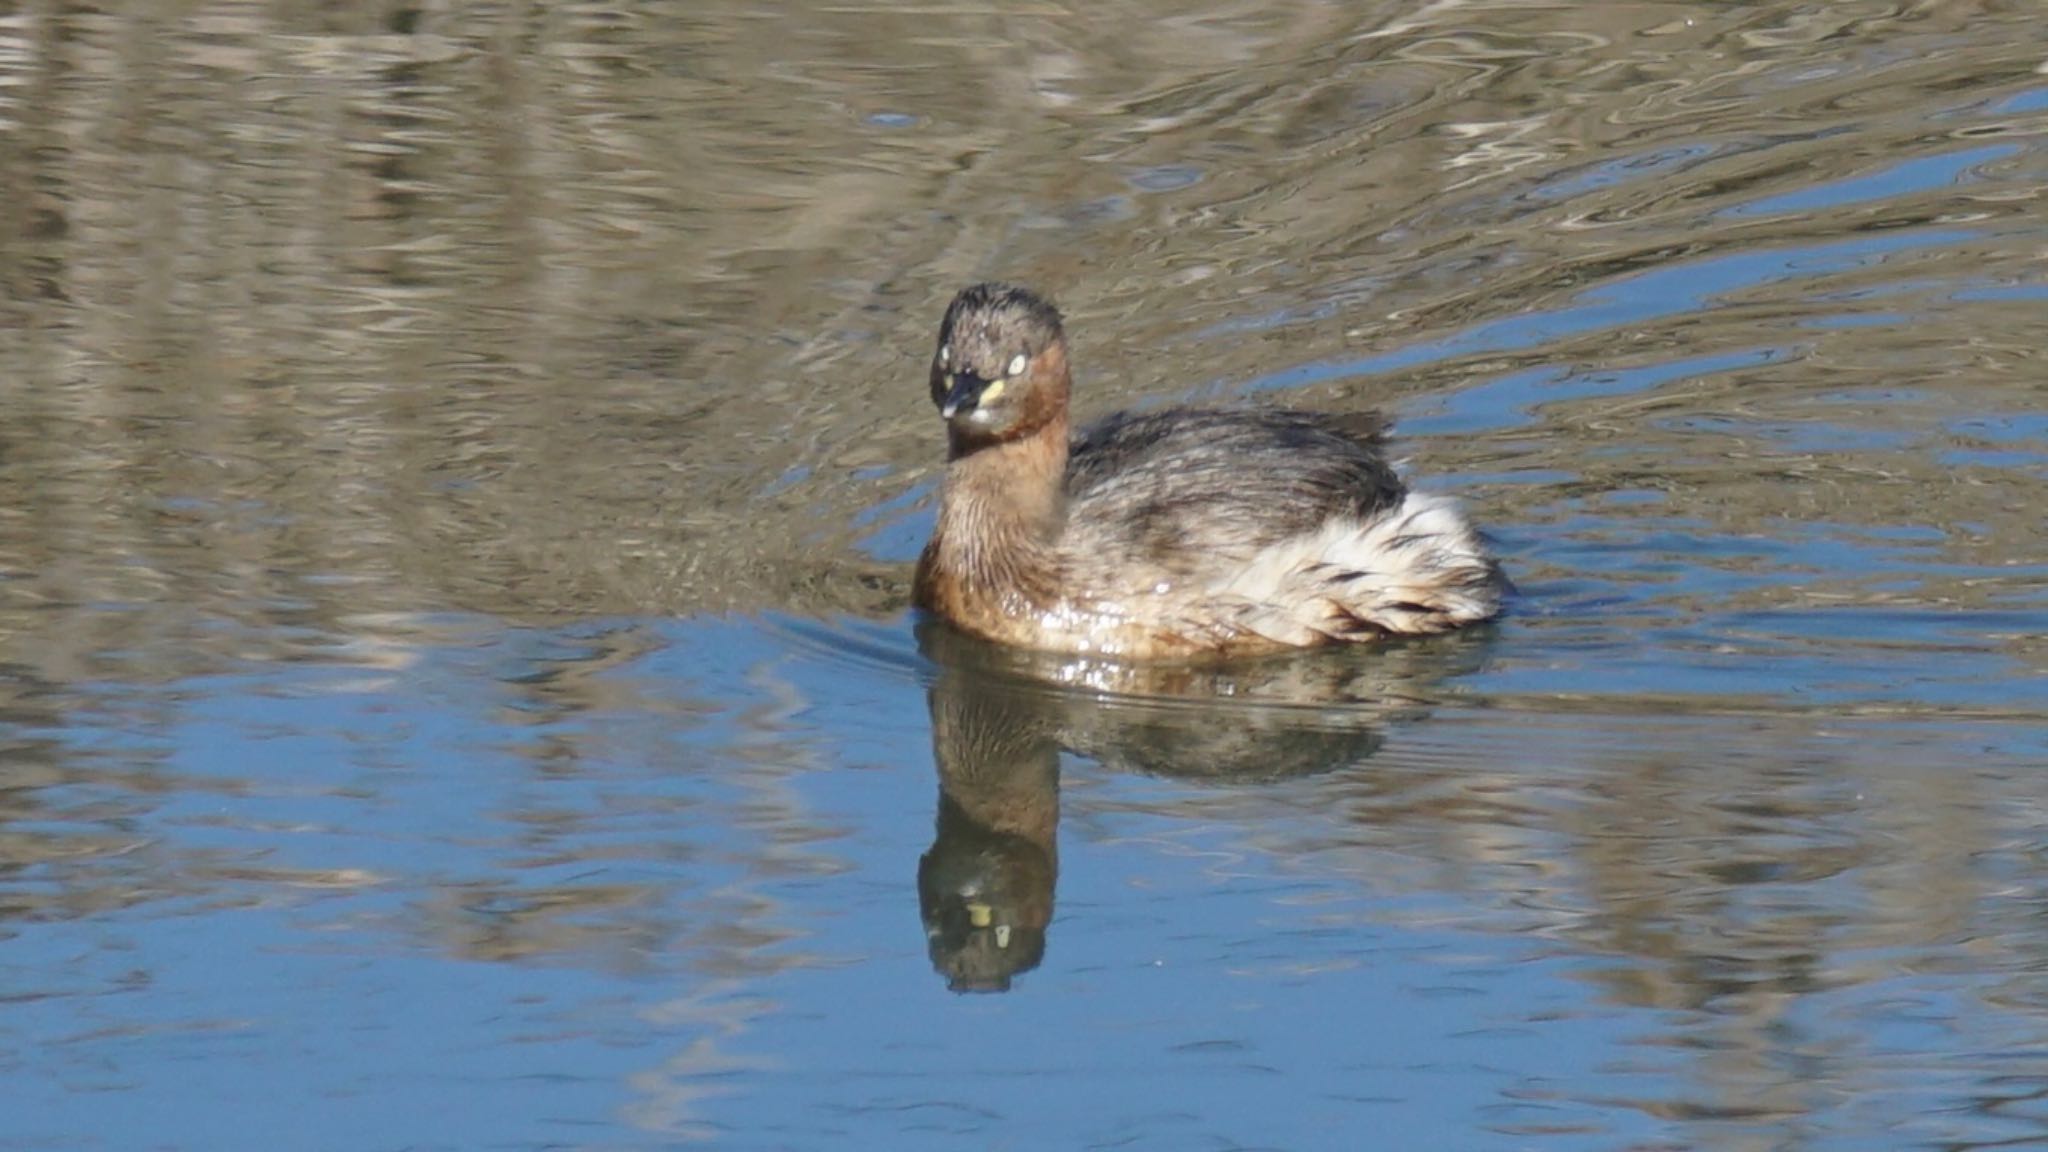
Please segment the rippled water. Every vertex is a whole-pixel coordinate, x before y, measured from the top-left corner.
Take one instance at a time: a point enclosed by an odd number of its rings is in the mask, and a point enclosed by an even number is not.
[[[2032,2],[1125,4],[1115,6],[273,3],[87,6],[0,4],[0,1124],[4,1148],[897,1148],[1954,1149],[2048,1145],[2048,29]],[[1083,411],[1225,393],[1391,412],[1424,486],[1457,493],[1495,534],[1523,595],[1500,626],[1451,639],[1205,670],[1132,669],[995,652],[913,619],[903,605],[941,454],[920,374],[939,309],[961,282],[998,274],[1051,290],[1070,315]]]

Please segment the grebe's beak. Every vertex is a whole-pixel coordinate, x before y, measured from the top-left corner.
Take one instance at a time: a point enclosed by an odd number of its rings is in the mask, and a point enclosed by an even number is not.
[[[974,412],[983,404],[999,396],[1004,386],[1003,380],[985,380],[971,372],[961,371],[948,376],[948,391],[941,405],[942,417],[951,421],[957,414]]]

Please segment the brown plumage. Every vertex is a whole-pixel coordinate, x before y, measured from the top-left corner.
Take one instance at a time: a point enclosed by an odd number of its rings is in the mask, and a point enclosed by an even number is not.
[[[1182,407],[1112,415],[1070,438],[1068,353],[1058,311],[1027,289],[980,283],[956,295],[942,322],[930,378],[933,399],[948,422],[949,453],[937,526],[919,561],[914,595],[918,605],[979,636],[1022,646],[1146,659],[1223,654],[1448,630],[1498,613],[1504,583],[1475,532],[1450,500],[1409,492],[1384,457],[1378,421],[1286,410]]]

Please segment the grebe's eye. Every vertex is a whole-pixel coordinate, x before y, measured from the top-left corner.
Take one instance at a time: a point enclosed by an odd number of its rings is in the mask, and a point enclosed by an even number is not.
[[[950,357],[950,347],[942,345],[938,352],[938,361],[941,366],[948,364]]]
[[[1024,370],[1028,361],[1026,355],[1019,353],[1012,357],[1007,368],[1006,375],[1012,377],[1020,375]]]

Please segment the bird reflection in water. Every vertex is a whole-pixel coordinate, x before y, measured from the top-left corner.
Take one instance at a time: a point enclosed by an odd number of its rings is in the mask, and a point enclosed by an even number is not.
[[[954,991],[1006,991],[1015,975],[1036,967],[1043,957],[1057,874],[1058,756],[1056,716],[1038,692],[1005,690],[960,668],[941,668],[928,696],[940,789],[935,842],[919,861],[918,891],[931,960]]]
[[[1059,757],[1065,749],[1111,769],[1240,787],[1359,765],[1380,748],[1387,726],[1425,716],[1437,681],[1478,667],[1486,642],[1484,632],[1369,651],[1316,651],[1224,665],[1137,665],[998,647],[925,619],[918,628],[920,650],[937,667],[927,696],[939,790],[935,842],[918,862],[918,894],[931,962],[954,992],[1007,992],[1016,976],[1039,966],[1045,954],[1058,870]]]

